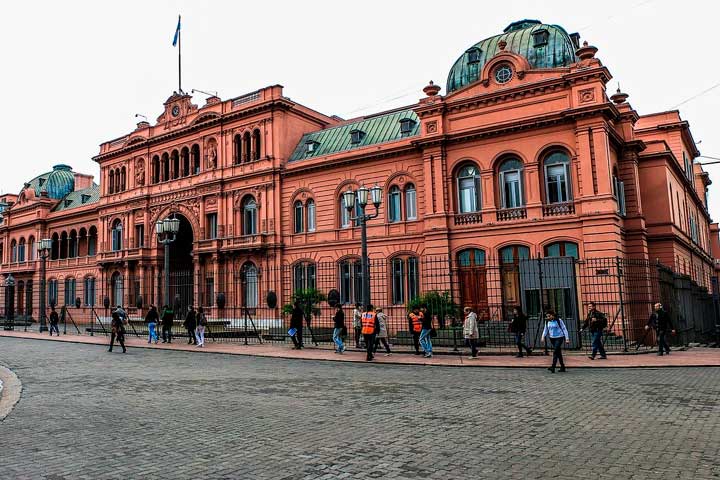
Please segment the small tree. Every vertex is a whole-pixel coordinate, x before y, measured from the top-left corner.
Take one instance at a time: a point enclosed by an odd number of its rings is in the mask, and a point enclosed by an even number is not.
[[[292,311],[296,302],[299,302],[304,314],[307,324],[310,325],[312,316],[320,316],[320,311],[319,304],[324,301],[326,301],[326,295],[314,288],[310,288],[308,289],[297,289],[292,295],[292,303],[286,304],[284,305],[282,310],[284,314],[290,314]]]
[[[459,305],[454,302],[451,297],[449,291],[441,292],[434,290],[425,293],[413,299],[407,303],[407,308],[409,312],[416,308],[426,308],[430,316],[436,316],[441,325],[445,325],[445,320],[449,317],[453,317],[457,318],[459,310]]]

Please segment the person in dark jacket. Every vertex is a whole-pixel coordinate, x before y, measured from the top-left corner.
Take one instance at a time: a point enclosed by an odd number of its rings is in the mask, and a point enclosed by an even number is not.
[[[164,305],[161,319],[162,327],[162,336],[163,340],[162,343],[171,343],[172,337],[172,328],[174,321],[174,312],[168,305]]]
[[[524,339],[527,329],[527,316],[522,311],[521,307],[513,307],[511,321],[508,329],[514,336],[515,343],[518,349],[518,353],[516,357],[523,358],[523,351],[524,349],[529,357],[532,351],[525,343]]]
[[[126,348],[124,344],[124,338],[125,332],[124,323],[118,311],[113,311],[112,315],[111,326],[111,339],[109,348],[108,352],[112,352],[114,343],[116,339],[122,348],[124,353],[126,353]]]
[[[375,311],[373,305],[368,304],[362,316],[361,322],[361,332],[364,338],[366,349],[366,360],[369,361],[374,360],[375,336],[378,332],[380,327],[376,312]]]
[[[346,330],[345,322],[344,317],[344,313],[341,305],[337,305],[335,313],[333,317],[334,326],[333,333],[333,340],[336,346],[335,353],[339,353],[342,354],[345,350],[345,346],[343,340],[343,330]]]
[[[303,323],[304,313],[299,302],[295,301],[291,314],[290,325],[290,329],[294,329],[296,330],[295,334],[291,337],[294,345],[294,349],[303,349],[303,342],[302,338],[303,330]]]
[[[592,337],[592,352],[589,358],[594,360],[598,351],[600,354],[600,358],[605,359],[607,358],[602,339],[604,329],[607,328],[607,319],[605,314],[597,310],[594,302],[590,302],[588,305],[588,313],[585,321],[582,326],[581,331],[589,329]]]
[[[158,339],[157,326],[159,319],[159,315],[157,309],[155,305],[152,304],[145,317],[145,322],[148,327],[148,344],[150,344],[153,340],[156,345],[158,343]]]
[[[657,355],[662,356],[664,350],[669,356],[670,350],[666,337],[668,332],[674,335],[676,332],[669,314],[663,309],[663,305],[659,302],[654,305],[654,311],[651,315],[645,328],[646,330],[653,328],[656,332],[659,350]]]
[[[49,322],[50,326],[49,331],[50,336],[52,336],[53,331],[60,337],[59,330],[59,317],[56,311],[54,306],[51,306],[51,312],[49,318]]]
[[[192,305],[188,307],[188,312],[184,321],[183,325],[186,329],[188,333],[188,344],[197,344],[195,332],[197,326],[197,322],[196,313]]]

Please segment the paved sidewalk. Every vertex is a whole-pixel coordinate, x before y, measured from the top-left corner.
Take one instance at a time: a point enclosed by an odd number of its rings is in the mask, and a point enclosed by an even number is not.
[[[365,363],[365,352],[348,350],[343,355],[335,354],[331,349],[307,347],[300,351],[291,349],[290,346],[271,343],[245,345],[236,343],[216,343],[208,342],[202,349],[186,343],[186,339],[180,338],[174,343],[151,345],[143,338],[126,335],[126,345],[130,348],[145,348],[161,350],[190,351],[201,353],[210,353],[281,358]],[[607,360],[590,360],[584,353],[568,351],[565,356],[567,368],[623,368],[642,367],[646,368],[663,367],[712,366],[720,367],[720,349],[702,348],[695,348],[684,351],[680,350],[673,351],[671,355],[659,356],[654,353],[638,354],[610,354]],[[373,363],[476,367],[547,367],[552,357],[534,353],[532,357],[516,358],[511,355],[482,355],[476,359],[469,359],[467,349],[463,350],[462,355],[447,354],[437,355],[430,359],[408,353],[406,346],[388,358],[379,351]],[[86,344],[107,345],[110,339],[105,336],[64,335],[59,337],[34,332],[0,331],[0,337],[20,338],[61,342],[69,342]],[[120,346],[116,345],[115,352],[121,352]]]

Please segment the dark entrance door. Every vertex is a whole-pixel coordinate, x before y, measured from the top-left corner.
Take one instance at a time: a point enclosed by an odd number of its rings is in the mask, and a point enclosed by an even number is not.
[[[170,244],[170,281],[169,290],[172,306],[176,311],[176,315],[180,318],[184,318],[186,312],[189,306],[194,304],[194,278],[193,258],[192,254],[193,250],[193,232],[191,224],[184,215],[174,214],[180,221],[179,231],[174,242]]]
[[[459,252],[457,257],[458,265],[458,275],[460,291],[461,307],[471,307],[477,314],[480,321],[489,319],[489,314],[487,290],[487,280],[485,260],[485,251],[478,249],[467,249]]]

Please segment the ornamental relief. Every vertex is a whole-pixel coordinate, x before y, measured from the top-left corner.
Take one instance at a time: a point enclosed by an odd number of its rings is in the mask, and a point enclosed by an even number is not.
[[[593,88],[589,88],[591,89],[586,89],[578,91],[578,97],[579,103],[590,103],[595,101],[595,92]]]

